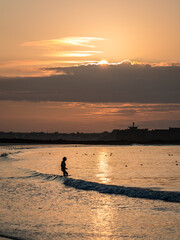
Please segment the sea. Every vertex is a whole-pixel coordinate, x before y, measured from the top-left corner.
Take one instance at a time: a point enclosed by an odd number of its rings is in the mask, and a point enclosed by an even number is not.
[[[155,146],[145,145],[112,146],[108,145],[0,145],[0,239],[31,240],[54,240],[58,239],[69,240],[92,240],[128,239],[180,240],[180,146],[170,145],[159,145]],[[67,157],[66,163],[68,170],[69,176],[64,178],[60,166],[63,157]]]

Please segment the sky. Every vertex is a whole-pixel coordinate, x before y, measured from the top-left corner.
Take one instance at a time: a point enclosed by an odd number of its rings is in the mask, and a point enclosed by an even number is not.
[[[12,131],[29,132],[34,131],[57,132],[100,132],[126,128],[134,122],[141,128],[159,128],[180,127],[180,26],[180,0],[174,0],[44,0],[33,0],[29,1],[23,0],[0,0],[0,109],[1,113],[0,122],[0,131]]]

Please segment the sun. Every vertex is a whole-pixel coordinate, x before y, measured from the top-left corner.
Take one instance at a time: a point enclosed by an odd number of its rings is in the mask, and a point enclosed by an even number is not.
[[[106,60],[102,60],[97,63],[100,65],[108,65],[108,61]]]

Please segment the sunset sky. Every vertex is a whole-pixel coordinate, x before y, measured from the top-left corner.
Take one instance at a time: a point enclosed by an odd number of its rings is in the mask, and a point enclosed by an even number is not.
[[[0,0],[0,110],[1,114],[0,121],[0,131],[39,131],[52,132],[56,131],[63,132],[99,132],[125,128],[134,121],[140,128],[157,128],[180,127],[180,0],[174,0],[29,0]]]

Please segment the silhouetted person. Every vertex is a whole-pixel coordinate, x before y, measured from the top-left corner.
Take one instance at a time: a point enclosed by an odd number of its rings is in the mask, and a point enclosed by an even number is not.
[[[66,166],[66,162],[67,158],[65,157],[63,157],[63,159],[61,163],[61,171],[62,171],[64,176],[68,176],[68,172],[65,170],[67,169]]]

